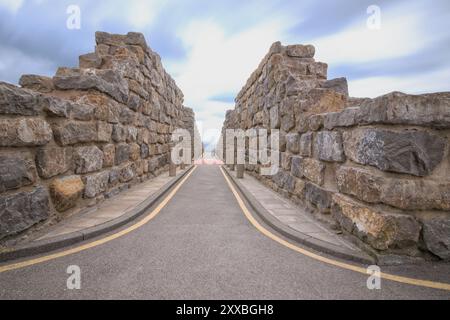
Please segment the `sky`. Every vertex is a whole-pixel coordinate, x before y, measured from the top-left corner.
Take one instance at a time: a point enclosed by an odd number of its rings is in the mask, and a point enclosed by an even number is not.
[[[78,63],[78,55],[94,51],[94,33],[99,30],[113,33],[142,32],[151,48],[160,54],[165,68],[175,80],[185,95],[185,105],[194,109],[205,144],[214,144],[223,123],[226,110],[234,108],[234,98],[274,41],[280,41],[284,44],[313,44],[316,48],[316,60],[329,63],[329,79],[343,77],[348,78],[350,95],[357,97],[374,97],[393,91],[416,93],[450,91],[450,1],[446,0],[325,0],[321,1],[309,0],[245,0],[116,0],[0,0],[0,81],[16,83],[22,74],[36,74],[53,76],[59,66],[75,67]],[[74,5],[80,9],[80,28],[67,28],[67,22],[73,12],[67,9]]]

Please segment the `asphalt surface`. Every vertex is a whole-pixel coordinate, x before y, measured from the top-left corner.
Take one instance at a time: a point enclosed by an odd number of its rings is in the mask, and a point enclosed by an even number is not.
[[[450,299],[450,292],[382,280],[380,290],[369,290],[366,284],[367,276],[329,265],[305,256],[279,244],[260,233],[245,217],[227,184],[218,166],[199,166],[159,215],[142,227],[122,237],[102,245],[71,255],[20,269],[0,273],[0,299],[229,299]],[[78,265],[81,270],[81,290],[68,290],[66,283],[69,276],[66,272],[69,265]],[[395,271],[410,276],[422,276],[424,269],[408,266],[381,270],[387,272]],[[438,266],[436,270],[428,269],[428,273],[438,273],[445,278],[450,274],[447,267]]]

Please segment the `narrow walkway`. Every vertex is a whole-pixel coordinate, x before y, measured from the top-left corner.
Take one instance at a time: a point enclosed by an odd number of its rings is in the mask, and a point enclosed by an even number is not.
[[[382,280],[381,290],[369,290],[366,284],[368,276],[326,264],[310,258],[281,245],[262,234],[247,220],[224,178],[218,166],[199,166],[155,218],[141,227],[119,238],[84,251],[24,268],[0,273],[0,299],[28,298],[43,299],[137,299],[318,299],[419,299],[450,299],[449,292]],[[75,264],[81,268],[81,290],[67,290],[66,283],[68,278],[67,267]],[[416,269],[404,271],[410,276],[415,275]]]
[[[165,172],[157,177],[132,188],[97,206],[81,214],[78,214],[61,223],[57,224],[42,236],[34,241],[44,240],[71,233],[83,230],[87,228],[96,227],[125,215],[130,210],[134,208],[156,192],[173,178],[169,176],[169,172]],[[177,176],[181,175],[184,171],[177,170]]]

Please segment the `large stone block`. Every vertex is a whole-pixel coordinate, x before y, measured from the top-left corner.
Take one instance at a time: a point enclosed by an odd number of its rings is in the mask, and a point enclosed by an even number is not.
[[[53,136],[51,127],[47,122],[39,118],[26,118],[22,119],[4,119],[0,120],[0,146],[6,147],[10,146],[14,147],[37,146],[45,145],[52,140]]]
[[[300,138],[299,149],[299,154],[304,157],[311,157],[312,155],[313,135],[312,131],[311,133],[310,131],[309,133],[302,134]]]
[[[82,181],[80,176],[68,176],[53,181],[50,186],[50,192],[55,208],[60,212],[66,211],[71,208],[75,207],[78,200],[81,196],[84,189],[84,184]]]
[[[103,155],[103,166],[106,167],[110,167],[114,166],[115,160],[115,145],[111,144],[109,144],[102,147]]]
[[[334,79],[326,81],[322,83],[321,87],[326,89],[330,89],[334,91],[347,97],[349,96],[348,86],[347,79],[345,78],[336,78],[338,79]]]
[[[422,220],[423,226],[423,238],[426,248],[431,252],[442,259],[446,260],[450,260],[450,218],[434,218],[430,219]]]
[[[30,153],[25,153],[16,152],[12,153],[0,154],[0,193],[8,190],[21,188],[21,187],[33,184],[36,179],[35,168],[33,159]]]
[[[304,192],[305,200],[317,207],[322,213],[329,213],[331,207],[332,201],[332,192],[326,190],[317,186],[314,183],[306,182]]]
[[[83,174],[97,171],[103,168],[103,152],[96,146],[89,146],[87,147],[81,147],[74,149],[74,155],[73,155],[75,167],[75,173],[79,174]]]
[[[359,199],[371,203],[383,203],[404,210],[450,210],[450,182],[438,182],[430,180],[402,179],[397,179],[385,177],[372,173],[367,169],[342,166],[337,171],[336,176],[338,188],[340,192],[357,197]]]
[[[34,92],[30,90],[25,89],[9,84],[0,81],[0,114],[18,115],[27,116],[36,116],[40,114],[44,106],[44,102],[40,94]]]
[[[38,187],[30,192],[23,192],[6,196],[0,196],[0,239],[9,236],[17,234],[48,218],[50,210],[49,207],[49,197],[47,192],[44,187]]]
[[[56,142],[62,146],[73,145],[79,143],[96,142],[98,138],[97,133],[97,128],[95,123],[79,122],[67,122],[54,127],[54,131],[55,137]]]
[[[295,177],[300,178],[304,177],[318,185],[323,185],[324,181],[325,165],[319,161],[315,159],[298,157],[292,157],[291,174]]]
[[[125,143],[122,143],[116,146],[115,159],[115,164],[118,165],[122,164],[124,162],[128,161],[130,158],[131,150],[130,145],[129,145]]]
[[[337,132],[326,131],[322,131],[317,134],[315,149],[317,155],[320,160],[332,162],[344,162],[345,158],[341,133]]]
[[[315,114],[321,114],[331,112],[338,112],[343,110],[346,106],[346,97],[343,95],[335,91],[330,89],[317,88],[309,91],[305,105],[306,106],[302,108],[310,115]]]
[[[54,86],[53,83],[52,78],[47,77],[38,75],[33,75],[30,74],[26,75],[22,75],[20,79],[19,80],[19,85],[23,88],[29,89],[43,93],[49,93],[54,90]]]
[[[353,234],[377,250],[400,249],[417,245],[420,235],[421,227],[417,220],[413,217],[408,215],[386,212],[385,210],[382,212],[344,196],[339,194],[334,194],[333,199],[332,214],[344,230]]]
[[[300,145],[300,135],[296,133],[286,134],[286,140],[287,146],[286,146],[288,151],[294,154],[298,154],[299,153]]]
[[[428,126],[439,128],[450,128],[450,99],[446,96],[439,93],[434,94],[414,95],[409,95],[398,92],[394,92],[374,99],[364,100],[361,104],[361,109],[358,118],[358,122],[362,124],[384,123],[389,124],[415,125]]]
[[[68,69],[60,68],[57,73],[57,74],[53,79],[54,84],[57,89],[66,90],[85,90],[94,89],[107,94],[119,102],[127,104],[128,100],[128,93],[129,93],[127,81],[121,77],[119,73],[113,70],[105,70],[85,69],[90,71],[88,72],[82,71],[82,69]],[[90,72],[95,70],[95,73]]]
[[[85,186],[84,197],[89,198],[93,198],[107,190],[110,177],[110,172],[108,171],[105,171],[87,176],[86,175],[83,179]]]
[[[427,176],[440,164],[443,158],[446,145],[446,141],[437,135],[423,131],[393,131],[382,129],[357,129],[344,133],[344,146],[346,155],[353,161],[360,164],[373,166],[381,170],[386,171],[409,174],[417,176]]]
[[[101,121],[97,123],[97,131],[98,137],[97,141],[102,142],[110,142],[113,130],[113,126],[110,124],[105,122],[101,122]]]
[[[286,53],[289,57],[302,58],[313,58],[315,54],[315,47],[311,45],[290,45],[286,47]]]
[[[36,163],[38,172],[40,177],[46,179],[62,174],[66,172],[71,169],[72,165],[72,148],[70,147],[63,148],[56,146],[48,147],[42,148],[37,151],[36,158]]]

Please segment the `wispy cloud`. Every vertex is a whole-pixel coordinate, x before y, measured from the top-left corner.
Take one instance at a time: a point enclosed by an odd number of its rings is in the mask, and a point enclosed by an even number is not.
[[[381,31],[370,30],[366,27],[367,7],[375,3],[371,0],[325,1],[304,0],[300,1],[271,0],[262,2],[257,0],[242,1],[238,0],[217,1],[203,0],[132,0],[128,1],[100,0],[96,1],[80,0],[49,1],[45,0],[0,0],[0,79],[16,83],[22,73],[38,73],[51,76],[58,66],[76,66],[78,55],[94,50],[93,36],[95,31],[100,30],[116,33],[125,33],[132,30],[144,33],[151,47],[159,53],[167,70],[175,79],[185,94],[185,104],[194,108],[198,120],[207,131],[206,140],[214,141],[213,130],[220,130],[226,110],[234,107],[233,99],[274,41],[286,43],[310,43],[316,46],[316,59],[329,64],[330,77],[348,76],[350,94],[357,96],[374,96],[397,90],[413,93],[449,90],[450,52],[450,2],[446,0],[427,1],[423,0],[374,1],[381,8]],[[66,29],[67,5],[78,4],[81,10],[82,26],[80,30]]]

